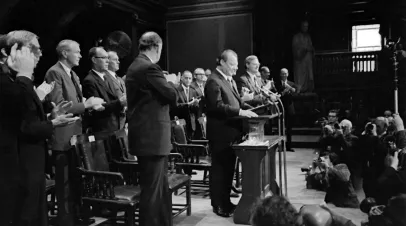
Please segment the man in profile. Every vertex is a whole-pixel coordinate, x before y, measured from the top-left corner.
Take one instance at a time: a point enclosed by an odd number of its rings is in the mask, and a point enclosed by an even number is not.
[[[249,110],[243,110],[251,107],[244,103],[241,99],[235,83],[232,77],[235,75],[238,68],[238,61],[237,54],[232,50],[224,50],[218,60],[217,67],[206,82],[205,93],[207,112],[207,136],[212,155],[212,167],[210,173],[210,191],[211,203],[214,213],[223,217],[230,217],[233,213],[235,209],[235,205],[231,202],[230,197],[236,157],[235,153],[230,146],[235,142],[240,138],[241,128],[241,124],[231,119],[236,116],[253,117],[257,117],[257,114]]]
[[[12,128],[2,127],[5,131],[13,134],[17,134],[17,149],[8,151],[17,151],[18,155],[17,177],[18,187],[16,190],[17,198],[13,201],[18,204],[17,208],[7,210],[10,212],[15,211],[12,216],[5,216],[9,219],[13,217],[13,225],[47,225],[47,217],[45,187],[45,168],[46,140],[51,138],[54,128],[76,122],[76,118],[72,118],[72,114],[64,114],[71,108],[71,103],[66,102],[62,102],[55,106],[51,114],[52,121],[45,115],[41,100],[34,89],[33,80],[33,72],[42,54],[38,40],[36,35],[28,31],[21,30],[10,32],[7,36],[7,46],[11,48],[7,61],[7,65],[10,75],[16,74],[15,80],[8,85],[17,85],[13,87],[17,91],[15,96],[9,96],[17,103],[17,109],[14,109],[16,115],[12,116],[14,122],[17,128]],[[15,77],[9,76],[10,80]]]
[[[83,97],[79,78],[73,70],[73,67],[79,66],[81,55],[80,46],[76,41],[70,40],[63,40],[57,45],[56,50],[58,57],[58,62],[49,69],[45,76],[45,81],[50,82],[55,82],[55,86],[53,90],[48,96],[48,100],[57,104],[63,101],[68,101],[72,102],[72,107],[68,112],[76,115],[82,115],[86,109],[92,109],[105,102],[100,98],[91,97],[86,100]],[[61,226],[75,225],[73,211],[74,204],[73,191],[75,176],[76,165],[72,161],[72,156],[70,140],[73,135],[78,135],[82,134],[82,120],[78,120],[73,124],[61,127],[55,129],[51,140],[52,150],[52,154],[55,159],[55,172],[56,194],[58,205],[58,221]]]
[[[171,128],[169,111],[170,105],[176,106],[177,98],[177,91],[174,83],[176,83],[176,75],[170,74],[165,76],[162,70],[157,64],[160,58],[162,49],[162,40],[158,34],[154,32],[146,32],[141,37],[139,41],[139,54],[130,66],[125,80],[128,99],[128,136],[130,153],[137,156],[140,169],[140,183],[141,189],[139,226],[164,226],[171,225],[172,217],[172,208],[167,175],[168,166],[167,157],[172,149],[171,144]]]
[[[125,96],[126,94],[125,84],[123,80],[117,73],[118,69],[119,71],[120,65],[119,57],[117,53],[118,52],[113,51],[109,50],[111,51],[108,51],[109,60],[108,69],[106,73],[106,75],[110,76],[113,83],[113,86],[115,90],[117,96],[120,97]],[[120,113],[119,118],[120,125],[119,126],[120,129],[123,129],[126,121],[126,117],[125,113],[126,111],[126,107],[124,107],[123,111]]]

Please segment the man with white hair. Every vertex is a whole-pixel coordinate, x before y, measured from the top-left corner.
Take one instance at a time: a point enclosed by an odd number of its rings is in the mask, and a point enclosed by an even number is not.
[[[93,109],[105,102],[103,99],[96,97],[91,97],[86,100],[83,97],[79,78],[71,68],[78,66],[81,58],[82,58],[79,44],[75,41],[71,40],[61,40],[57,46],[56,50],[58,57],[58,62],[49,69],[45,76],[45,81],[49,82],[55,82],[55,86],[53,90],[48,96],[48,100],[57,104],[63,101],[72,101],[72,107],[69,112],[75,115],[82,115],[86,109]],[[82,120],[79,120],[72,124],[55,129],[51,140],[52,150],[52,154],[55,160],[55,170],[56,194],[58,205],[58,220],[61,225],[74,225],[72,206],[73,206],[72,187],[73,178],[74,174],[70,173],[66,174],[66,172],[71,172],[76,169],[76,165],[69,161],[71,152],[69,151],[71,147],[70,140],[73,135],[78,135],[82,134]]]

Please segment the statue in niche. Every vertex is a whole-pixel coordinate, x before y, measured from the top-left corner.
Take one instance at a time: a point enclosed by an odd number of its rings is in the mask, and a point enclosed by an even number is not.
[[[314,88],[313,63],[313,59],[315,50],[312,44],[311,38],[307,31],[308,31],[309,23],[306,21],[301,21],[300,32],[294,35],[292,43],[292,47],[294,62],[294,82],[298,85],[299,89],[298,92],[303,93],[308,93],[313,92]]]

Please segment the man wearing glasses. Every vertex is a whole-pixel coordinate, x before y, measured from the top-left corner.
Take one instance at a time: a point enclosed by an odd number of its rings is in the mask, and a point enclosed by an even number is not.
[[[111,76],[106,75],[106,71],[108,70],[109,61],[108,54],[102,47],[94,47],[89,50],[89,58],[92,63],[92,68],[83,81],[83,95],[85,98],[94,97],[98,97],[102,99],[106,102],[103,106],[105,110],[101,111],[93,111],[91,116],[88,119],[89,126],[93,133],[100,132],[112,132],[120,129],[120,115],[127,103],[125,95],[118,97],[115,91],[113,82]]]

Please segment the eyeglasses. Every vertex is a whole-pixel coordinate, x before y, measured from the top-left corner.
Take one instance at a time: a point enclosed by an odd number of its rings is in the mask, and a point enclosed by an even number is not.
[[[42,53],[42,49],[38,46],[36,46],[32,44],[30,44],[29,47],[32,52],[32,53],[37,54],[41,54]]]
[[[338,116],[332,115],[328,115],[329,118],[334,118]]]
[[[94,58],[104,59],[108,59],[108,57],[107,56],[99,57],[98,56],[94,56]]]

